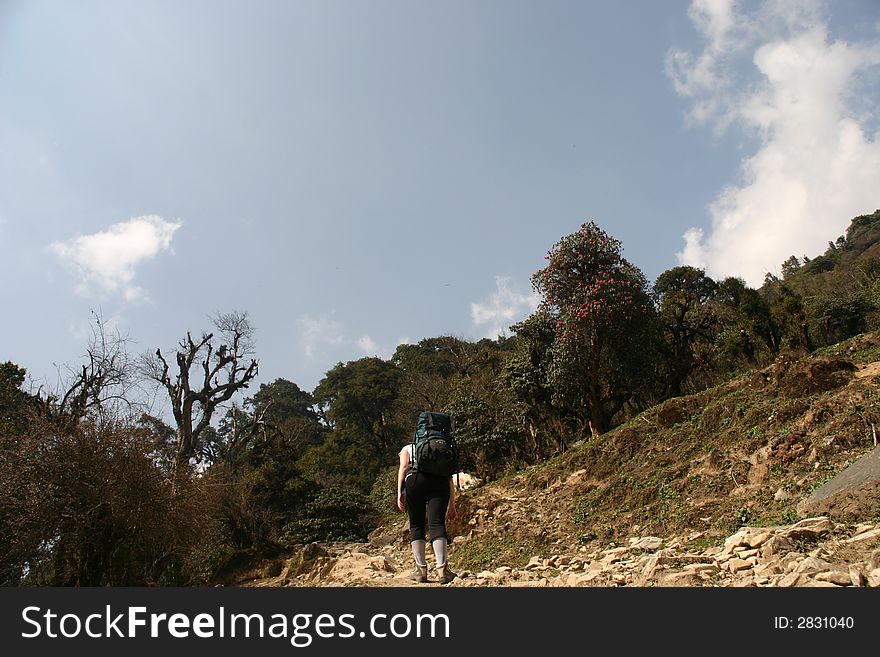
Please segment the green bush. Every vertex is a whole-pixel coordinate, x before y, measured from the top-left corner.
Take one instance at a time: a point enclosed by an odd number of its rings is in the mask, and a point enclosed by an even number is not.
[[[321,490],[309,501],[305,504],[300,516],[286,524],[282,531],[282,538],[286,543],[297,544],[316,542],[345,541],[364,541],[369,533],[375,526],[377,512],[366,496],[352,489],[335,486],[330,486]]]

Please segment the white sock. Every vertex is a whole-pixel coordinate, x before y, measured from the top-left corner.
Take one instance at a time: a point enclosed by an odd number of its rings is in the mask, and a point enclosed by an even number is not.
[[[446,565],[447,561],[447,538],[439,538],[432,541],[432,545],[436,560],[437,568],[440,568]]]
[[[426,557],[426,540],[416,540],[411,542],[412,551],[416,564],[420,566],[427,566]]]

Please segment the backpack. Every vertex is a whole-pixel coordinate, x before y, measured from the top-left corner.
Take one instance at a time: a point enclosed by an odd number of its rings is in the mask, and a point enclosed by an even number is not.
[[[447,477],[451,476],[459,471],[459,455],[457,446],[452,435],[451,418],[448,414],[422,411],[419,416],[413,442],[413,470],[424,473]]]

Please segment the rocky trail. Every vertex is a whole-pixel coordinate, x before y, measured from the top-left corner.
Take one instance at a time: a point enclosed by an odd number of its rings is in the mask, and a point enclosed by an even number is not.
[[[460,570],[458,578],[446,586],[469,587],[529,587],[560,586],[623,587],[841,587],[880,586],[880,523],[843,524],[821,515],[788,525],[772,527],[744,527],[717,545],[704,546],[705,536],[699,533],[677,537],[633,536],[624,544],[598,548],[582,547],[546,556],[534,555],[524,567],[503,566],[478,572]],[[439,586],[436,582],[418,585],[408,580],[413,564],[406,545],[399,540],[389,544],[381,534],[369,543],[339,544],[310,544],[285,559],[266,564],[239,585],[262,587],[299,586],[380,586],[384,587]],[[455,568],[455,540],[451,547],[450,562]]]

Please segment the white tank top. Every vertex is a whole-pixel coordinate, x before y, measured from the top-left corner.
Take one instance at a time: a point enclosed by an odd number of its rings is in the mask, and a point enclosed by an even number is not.
[[[405,478],[411,475],[413,471],[412,469],[413,461],[413,443],[409,443],[400,450],[399,455],[406,453],[408,460],[408,466]]]

